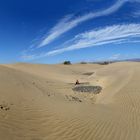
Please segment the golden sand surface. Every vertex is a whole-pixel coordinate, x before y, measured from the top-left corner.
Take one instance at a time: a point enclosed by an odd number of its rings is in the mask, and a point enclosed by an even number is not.
[[[35,64],[27,64],[21,63],[5,65],[0,65],[0,140],[140,140],[140,63],[134,62],[119,62],[107,65],[91,64],[81,64],[65,65],[59,64],[55,65]],[[89,93],[78,93],[73,91],[74,84],[77,79],[84,84],[96,86],[100,86],[104,89],[97,95]]]

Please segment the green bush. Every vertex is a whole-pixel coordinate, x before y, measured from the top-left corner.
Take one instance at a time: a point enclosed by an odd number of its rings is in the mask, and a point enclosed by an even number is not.
[[[69,61],[64,61],[63,64],[66,65],[71,65],[71,62]]]
[[[79,63],[81,64],[87,64],[87,62],[83,62],[85,61],[81,62]]]
[[[111,63],[107,61],[103,62],[99,62],[98,64],[103,65],[107,65]]]

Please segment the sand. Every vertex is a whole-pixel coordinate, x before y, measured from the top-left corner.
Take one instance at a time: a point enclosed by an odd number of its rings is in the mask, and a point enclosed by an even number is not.
[[[60,64],[56,65],[28,64],[21,63],[5,65],[0,65],[0,139],[3,140],[139,140],[140,138],[140,72],[140,63],[132,62],[120,62],[118,63],[113,63],[108,65],[88,64],[84,64],[64,65]],[[82,93],[73,92],[74,84],[77,79],[84,85],[97,86],[101,86],[102,90],[100,94]]]

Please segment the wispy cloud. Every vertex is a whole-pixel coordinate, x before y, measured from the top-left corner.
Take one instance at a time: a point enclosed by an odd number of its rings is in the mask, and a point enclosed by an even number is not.
[[[68,51],[76,50],[84,48],[99,46],[109,44],[120,43],[118,44],[130,42],[133,41],[133,42],[138,40],[140,37],[140,24],[128,24],[126,25],[116,25],[110,26],[103,28],[98,29],[89,31],[75,36],[73,39],[69,40],[65,43],[64,42],[64,47],[59,49],[53,50],[49,52],[45,53],[43,53],[36,55],[25,55],[24,58],[33,58],[31,57],[38,58],[48,56],[56,55]]]
[[[48,45],[50,43],[63,34],[68,31],[79,25],[79,24],[88,20],[93,19],[97,17],[106,16],[104,15],[109,15],[115,12],[119,9],[125,4],[123,3],[130,2],[140,2],[140,0],[117,0],[117,2],[115,3],[110,7],[106,9],[95,13],[93,12],[89,13],[79,17],[73,18],[73,15],[71,15],[67,16],[58,22],[47,34],[41,42],[37,47],[38,48]]]
[[[133,12],[133,16],[136,17],[140,17],[140,10],[138,11]]]
[[[127,37],[134,37],[138,35],[139,35],[139,24],[121,25],[117,25],[100,29],[96,30],[94,30],[84,33],[80,34],[76,36],[72,39],[67,41],[63,44],[61,45],[61,49],[56,49],[49,52],[45,52],[38,54],[39,53],[32,54],[38,49],[46,46],[65,33],[82,23],[88,20],[103,16],[109,15],[117,11],[127,2],[139,2],[140,4],[140,0],[117,0],[117,2],[112,5],[112,6],[108,8],[95,13],[91,12],[82,16],[76,17],[73,15],[68,15],[66,16],[57,23],[42,39],[38,39],[36,44],[35,43],[22,53],[22,58],[25,59],[37,59],[42,57],[54,55],[62,53],[66,51],[69,51],[77,49],[89,47],[106,44],[113,43],[117,44],[124,43],[127,41]],[[138,40],[131,40],[134,42],[138,42]],[[131,43],[131,41],[128,41],[129,42]],[[131,29],[126,29],[129,28]]]
[[[96,46],[108,44],[115,43],[120,42],[118,43],[123,43],[129,41],[130,43],[130,38],[133,38],[133,41],[136,40],[136,37],[140,37],[140,24],[129,24],[127,25],[116,25],[107,27],[102,29],[94,30],[77,35],[73,40],[72,38],[72,42],[70,41],[68,42],[70,42],[68,47],[66,47],[59,49],[48,52],[47,55],[54,55],[65,52],[66,51],[74,50],[84,48]]]
[[[112,55],[114,56],[109,57],[109,60],[116,60],[120,58],[121,54],[119,53],[117,54]]]

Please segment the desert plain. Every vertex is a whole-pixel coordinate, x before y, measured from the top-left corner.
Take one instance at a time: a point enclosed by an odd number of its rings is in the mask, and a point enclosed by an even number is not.
[[[41,64],[28,64],[24,63],[8,64],[1,64],[0,67],[0,140],[140,140],[140,63],[136,62],[119,62],[115,63],[112,63],[108,65],[90,64],[75,64],[69,65],[57,64],[53,65]],[[75,82],[78,78],[81,86],[86,85],[103,87],[102,88],[101,92],[97,94],[85,92],[77,92],[72,89],[75,87]]]

